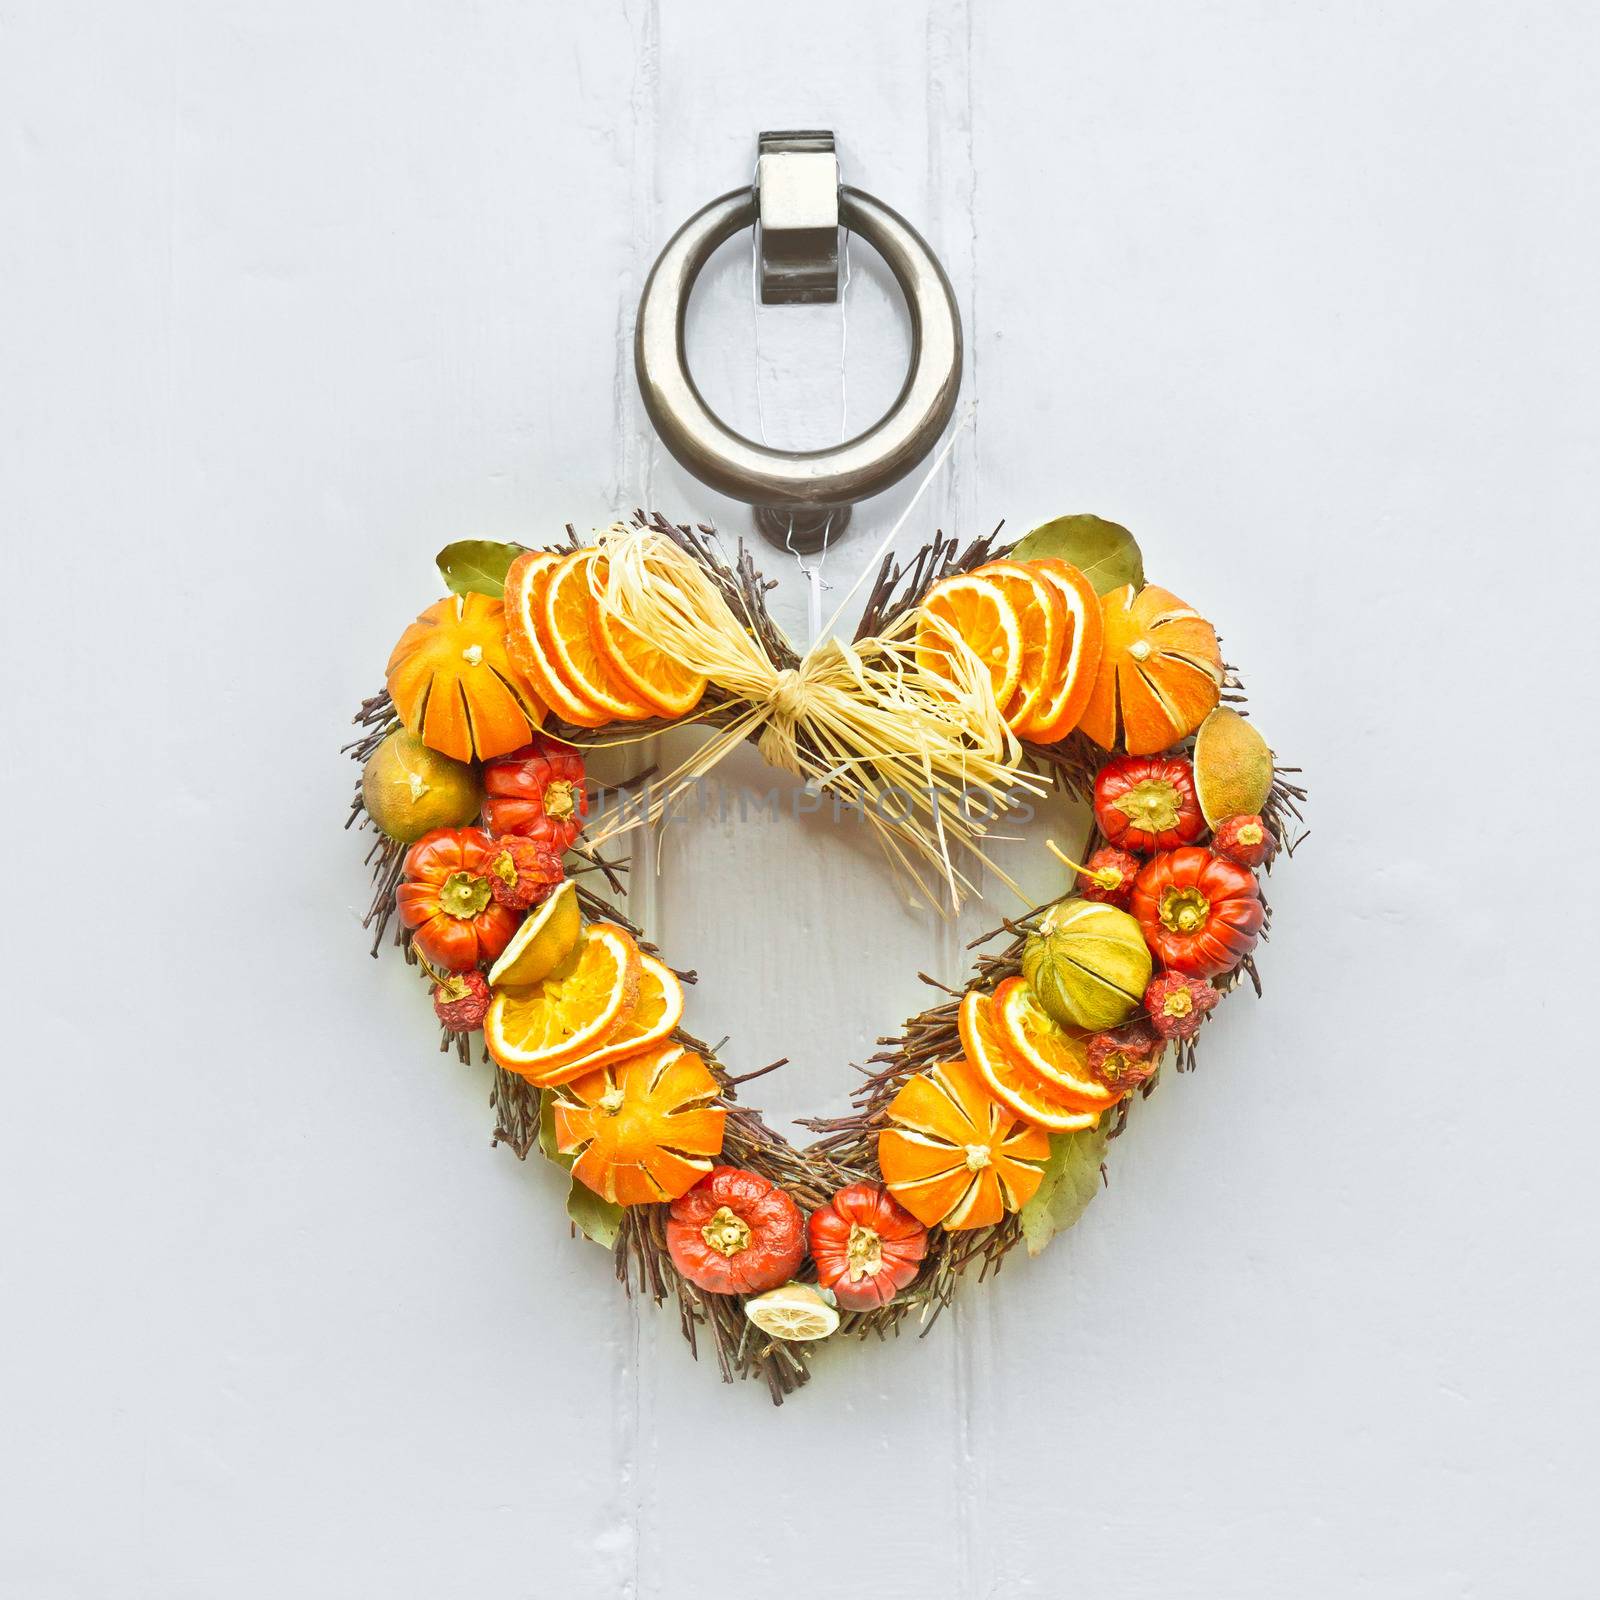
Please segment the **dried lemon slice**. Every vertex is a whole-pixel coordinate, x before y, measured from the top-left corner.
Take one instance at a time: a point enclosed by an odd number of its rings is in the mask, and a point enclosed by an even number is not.
[[[581,933],[582,919],[574,883],[566,881],[545,902],[525,919],[489,972],[488,980],[492,987],[512,989],[530,987],[546,978],[573,950]]]
[[[828,1337],[840,1326],[840,1314],[813,1285],[791,1282],[746,1301],[744,1308],[746,1317],[757,1327],[772,1337],[788,1341],[813,1341]]]

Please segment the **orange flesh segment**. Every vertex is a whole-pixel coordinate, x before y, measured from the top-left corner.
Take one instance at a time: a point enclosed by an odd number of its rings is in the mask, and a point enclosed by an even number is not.
[[[642,720],[654,715],[653,708],[631,692],[610,667],[596,643],[590,624],[591,598],[589,565],[594,553],[585,549],[563,559],[548,576],[542,611],[541,643],[568,688],[610,717],[625,720]]]
[[[606,1042],[623,1027],[637,1002],[642,962],[636,943],[624,929],[600,922],[586,927],[571,955],[551,975],[530,989],[495,993],[484,1021],[485,1043],[494,1059],[506,1070],[525,1074],[561,1066]]]
[[[953,682],[960,676],[952,657],[957,651],[956,640],[963,641],[989,676],[996,706],[1003,708],[1015,692],[1021,672],[1023,641],[1019,622],[1001,586],[973,574],[964,574],[938,582],[922,603],[916,640],[916,657],[923,670]]]
[[[1017,618],[1023,645],[1017,687],[1001,711],[1015,732],[1030,717],[1042,696],[1053,690],[1061,660],[1066,618],[1065,607],[1059,591],[1025,563],[993,562],[978,568],[976,574],[999,584]]]
[[[1006,1050],[1046,1084],[1051,1093],[1063,1103],[1096,1115],[1116,1103],[1122,1095],[1088,1075],[1086,1044],[1054,1021],[1038,1002],[1025,980],[1018,977],[1004,980],[995,993],[991,1017]]]
[[[577,727],[601,727],[609,718],[598,705],[577,694],[561,677],[543,641],[541,632],[545,590],[550,576],[562,558],[550,552],[528,552],[516,559],[508,572],[506,583],[506,644],[509,655],[559,718]]]
[[[565,1064],[524,1074],[538,1087],[547,1088],[566,1083],[637,1051],[668,1036],[683,1018],[684,992],[677,978],[660,960],[641,952],[641,974],[637,1001],[626,1021],[604,1044]]]
[[[1016,1054],[998,1024],[998,998],[970,989],[963,998],[958,1012],[961,1041],[995,1098],[1032,1124],[1052,1132],[1077,1131],[1097,1124],[1100,1107],[1087,1107]]]
[[[1018,728],[1019,735],[1047,745],[1062,740],[1077,727],[1093,690],[1103,649],[1104,625],[1099,597],[1089,580],[1075,567],[1057,558],[1044,558],[1035,563],[1043,579],[1054,587],[1063,600],[1065,637],[1054,695],[1038,705],[1028,723]]]
[[[615,677],[656,713],[667,718],[682,718],[694,709],[705,692],[708,682],[653,645],[651,641],[605,605],[605,557],[597,554],[591,566],[590,624],[595,643]]]

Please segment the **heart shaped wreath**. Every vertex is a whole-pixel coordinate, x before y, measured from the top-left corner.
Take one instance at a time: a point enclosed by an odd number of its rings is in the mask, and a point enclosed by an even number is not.
[[[1002,551],[997,532],[962,549],[940,535],[903,566],[886,555],[852,641],[828,635],[801,658],[769,615],[764,582],[742,545],[730,563],[711,530],[636,513],[631,523],[547,551],[473,541],[447,547],[438,562],[451,594],[423,611],[394,647],[383,692],[362,704],[350,752],[364,770],[348,822],[374,827],[373,955],[396,918],[394,942],[427,977],[446,1050],[470,1064],[476,1031],[493,1068],[494,1141],[568,1167],[571,1224],[609,1249],[627,1291],[675,1297],[691,1348],[708,1328],[723,1378],[762,1377],[776,1402],[806,1380],[816,1339],[896,1331],[912,1311],[930,1324],[970,1268],[982,1278],[1021,1242],[1033,1255],[1078,1217],[1103,1182],[1105,1152],[1165,1062],[1190,1070],[1204,1018],[1245,976],[1261,992],[1252,951],[1269,918],[1256,871],[1293,849],[1303,794],[1236,706],[1244,698],[1209,622],[1166,590],[1144,583],[1141,553],[1127,530],[1093,517],[1062,517]],[[617,906],[626,865],[603,850],[615,834],[666,814],[676,797],[743,741],[873,827],[910,892],[948,908],[977,893],[978,867],[1016,889],[982,851],[988,825],[1017,797],[1057,787],[1094,806],[1094,827],[1064,898],[1005,921],[982,940],[969,983],[910,1020],[865,1067],[848,1116],[807,1121],[815,1141],[798,1148],[737,1099],[741,1078],[681,1025],[690,972],[674,969]],[[584,751],[690,722],[708,735],[682,767],[645,785],[591,832]]]

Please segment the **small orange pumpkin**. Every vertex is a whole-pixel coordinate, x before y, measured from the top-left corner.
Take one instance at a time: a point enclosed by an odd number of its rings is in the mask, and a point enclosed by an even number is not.
[[[388,691],[404,727],[429,747],[462,762],[504,754],[525,745],[545,716],[545,708],[511,662],[506,652],[504,606],[500,600],[477,594],[447,597],[430,606],[405,630],[390,656],[386,674]]]
[[[909,1079],[886,1109],[890,1125],[879,1136],[877,1157],[887,1187],[902,1206],[926,1226],[941,1225],[951,1231],[997,1225],[1007,1212],[1019,1211],[1038,1189],[1050,1150],[1047,1133],[1029,1125],[990,1095],[975,1066],[963,1059],[938,1065]]]
[[[1171,592],[1150,584],[1139,590],[1128,584],[1103,596],[1103,646],[1098,672],[1078,728],[1096,743],[1109,750],[1120,747],[1132,756],[1163,752],[1196,730],[1219,701],[1224,671],[1217,636],[1211,624]]]
[[[621,1206],[672,1201],[684,1194],[713,1169],[709,1158],[721,1154],[726,1108],[711,1104],[721,1090],[699,1055],[665,1042],[608,1065],[561,1087],[553,1111],[558,1150],[576,1156],[572,1175],[606,1200]]]

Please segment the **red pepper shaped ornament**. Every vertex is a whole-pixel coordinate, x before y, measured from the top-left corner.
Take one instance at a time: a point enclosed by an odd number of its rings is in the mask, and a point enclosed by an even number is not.
[[[1192,977],[1209,978],[1231,970],[1254,948],[1265,917],[1253,873],[1202,848],[1188,847],[1160,854],[1150,861],[1136,879],[1129,909],[1140,924],[1147,943],[1163,967]]]
[[[488,870],[493,841],[478,828],[440,828],[427,833],[410,848],[402,865],[403,878],[395,898],[401,922],[412,931],[415,948],[432,967],[447,973],[465,972],[502,953],[522,919],[522,914],[495,901]]]
[[[820,1286],[833,1292],[838,1306],[845,1310],[870,1310],[886,1304],[915,1279],[927,1248],[928,1230],[879,1185],[860,1182],[837,1191],[827,1206],[812,1213],[808,1223],[808,1239]]]
[[[494,835],[522,835],[561,853],[570,848],[583,826],[588,808],[583,757],[572,747],[540,735],[531,742],[508,755],[485,763],[482,774],[485,797],[482,822]]]
[[[1100,831],[1112,846],[1142,853],[1174,849],[1197,842],[1206,831],[1206,823],[1196,794],[1192,763],[1185,758],[1129,756],[1108,761],[1097,773],[1094,789],[1094,814]]]
[[[719,1294],[752,1294],[774,1288],[790,1280],[805,1257],[805,1223],[792,1197],[756,1172],[719,1165],[670,1205],[666,1230],[668,1251],[681,1276],[706,1291]]]

